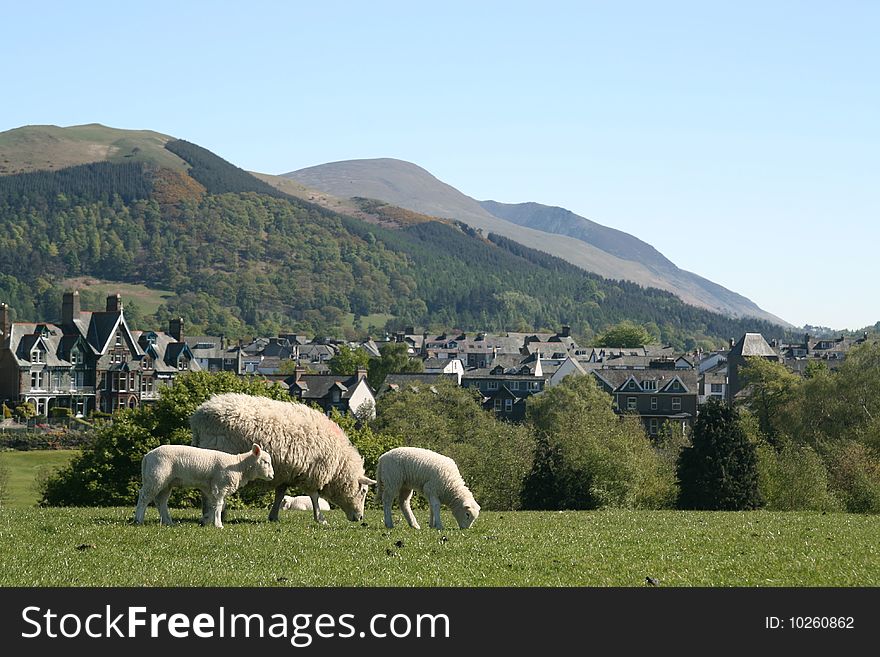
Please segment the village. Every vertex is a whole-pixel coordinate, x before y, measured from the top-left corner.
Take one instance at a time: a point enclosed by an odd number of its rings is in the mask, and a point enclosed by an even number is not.
[[[768,341],[758,332],[731,338],[727,350],[680,353],[668,346],[598,347],[579,345],[567,325],[552,333],[507,332],[503,333],[465,332],[434,334],[408,327],[403,331],[359,342],[294,334],[284,334],[230,342],[224,336],[186,335],[184,318],[173,318],[165,331],[138,330],[127,323],[121,294],[107,296],[104,310],[82,310],[77,290],[64,293],[61,322],[12,322],[10,306],[0,303],[0,400],[4,408],[4,423],[13,424],[15,416],[38,424],[54,417],[86,417],[155,402],[162,387],[172,385],[176,376],[189,371],[230,372],[243,377],[259,377],[287,389],[291,397],[330,413],[332,409],[366,419],[374,418],[377,397],[415,386],[430,386],[444,378],[478,393],[483,408],[512,423],[523,420],[530,399],[570,375],[594,377],[600,388],[612,396],[615,412],[639,416],[648,436],[657,436],[665,425],[691,426],[701,406],[713,397],[732,403],[744,387],[739,371],[750,356],[782,363],[791,371],[802,374],[817,362],[834,371],[845,359],[848,351],[868,338],[814,338],[807,334],[798,342]],[[394,342],[418,365],[415,372],[388,374],[376,389],[369,384],[365,366],[343,374],[331,372],[331,361],[342,350],[363,351],[367,359],[380,359],[383,346]]]

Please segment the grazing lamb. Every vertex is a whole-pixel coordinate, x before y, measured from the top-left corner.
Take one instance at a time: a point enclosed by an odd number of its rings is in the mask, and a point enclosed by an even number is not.
[[[281,510],[306,511],[311,511],[313,508],[311,497],[307,495],[293,496],[285,495],[282,502]],[[326,511],[330,510],[330,506],[327,501],[319,497],[319,511]]]
[[[377,463],[378,492],[383,502],[385,526],[393,528],[391,509],[395,497],[406,520],[411,528],[420,529],[411,509],[410,502],[414,489],[419,490],[427,497],[430,505],[430,528],[443,529],[440,514],[441,503],[449,506],[460,528],[465,529],[471,526],[479,515],[480,507],[465,484],[453,459],[427,449],[400,446],[381,455]]]
[[[273,400],[268,398],[237,393],[218,394],[199,406],[190,417],[194,445],[233,453],[257,441],[273,454],[275,469],[275,500],[269,514],[269,521],[277,521],[288,485],[310,493],[315,521],[326,523],[319,506],[319,494],[343,509],[350,521],[361,521],[368,486],[377,483],[364,475],[363,458],[339,426],[320,412],[300,403]]]
[[[221,515],[226,497],[253,479],[271,480],[274,475],[270,454],[255,443],[250,451],[234,455],[214,450],[182,445],[162,445],[148,452],[142,459],[142,485],[138,499],[135,517],[136,524],[143,524],[146,507],[154,500],[159,511],[162,524],[173,525],[168,508],[168,501],[172,488],[176,486],[200,488],[204,498],[202,524],[211,520],[216,527],[222,527]]]

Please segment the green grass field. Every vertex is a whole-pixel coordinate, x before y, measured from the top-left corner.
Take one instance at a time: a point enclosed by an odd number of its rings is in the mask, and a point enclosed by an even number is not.
[[[5,509],[0,512],[0,553],[3,557],[0,586],[308,586],[644,586],[646,575],[659,579],[660,586],[761,587],[790,586],[880,586],[880,516],[836,514],[749,512],[736,513],[601,511],[597,512],[524,512],[484,513],[470,530],[411,530],[405,525],[389,530],[382,525],[381,511],[369,510],[365,525],[348,522],[340,510],[328,512],[328,526],[317,526],[306,513],[285,512],[280,523],[269,523],[261,511],[232,511],[224,529],[198,526],[196,510],[171,510],[179,525],[160,527],[155,508],[149,508],[145,526],[131,525],[132,508],[71,509]],[[444,509],[444,524],[455,526],[452,518]]]
[[[32,451],[12,451],[0,452],[0,464],[8,473],[8,489],[2,500],[2,505],[15,508],[33,506],[37,504],[39,496],[36,486],[36,482],[39,475],[44,472],[60,468],[66,465],[80,450],[34,450]]]
[[[175,294],[171,291],[149,288],[144,285],[99,280],[91,277],[79,277],[62,280],[61,285],[66,288],[83,290],[88,289],[97,292],[103,296],[120,293],[124,303],[135,302],[143,315],[153,315],[159,307],[170,299],[174,298]]]

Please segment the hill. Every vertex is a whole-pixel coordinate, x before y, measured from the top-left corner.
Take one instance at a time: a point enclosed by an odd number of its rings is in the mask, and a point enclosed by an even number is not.
[[[391,316],[388,329],[414,325],[471,330],[533,330],[569,324],[577,335],[589,336],[624,318],[648,325],[662,341],[687,348],[696,344],[715,345],[746,331],[760,331],[769,337],[780,335],[782,328],[757,320],[732,318],[684,304],[672,294],[626,282],[608,280],[499,235],[482,235],[462,222],[434,220],[430,217],[367,198],[348,199],[338,212],[281,191],[195,144],[169,137],[162,143],[177,168],[161,168],[157,158],[135,162],[101,161],[58,169],[0,176],[0,299],[10,304],[19,320],[51,320],[59,318],[61,293],[66,281],[87,277],[101,281],[166,291],[153,296],[162,303],[153,314],[147,304],[138,304],[144,327],[162,327],[171,316],[184,316],[190,333],[208,332],[230,336],[269,335],[284,331],[330,334],[366,332],[363,317]]]
[[[632,281],[646,287],[654,287],[672,292],[686,303],[736,317],[754,317],[785,325],[785,321],[762,309],[746,298],[706,279],[680,269],[650,245],[626,233],[600,225],[561,208],[553,208],[533,203],[510,205],[487,201],[481,203],[436,178],[425,170],[411,163],[388,158],[379,158],[328,163],[288,173],[281,176],[342,199],[357,196],[378,199],[425,214],[459,220],[478,230],[503,236],[534,249],[556,256],[605,278]]]

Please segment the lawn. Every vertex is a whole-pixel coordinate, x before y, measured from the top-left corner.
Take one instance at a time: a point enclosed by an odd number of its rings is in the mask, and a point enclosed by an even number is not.
[[[39,499],[39,495],[36,485],[39,476],[52,470],[58,469],[66,465],[80,450],[33,450],[31,451],[10,451],[0,452],[0,465],[8,474],[8,489],[2,497],[2,505],[12,507],[26,507],[36,505]]]
[[[174,527],[159,527],[156,510],[150,507],[144,526],[131,525],[132,508],[8,508],[0,511],[0,553],[3,557],[0,586],[345,586],[643,586],[648,575],[664,587],[880,586],[880,517],[845,514],[748,512],[739,513],[608,511],[586,512],[484,512],[469,531],[456,530],[451,516],[444,510],[445,531],[411,530],[406,525],[385,529],[380,511],[368,510],[365,525],[346,521],[340,510],[328,512],[328,526],[317,526],[306,513],[287,512],[280,523],[268,523],[260,510],[232,511],[224,529],[198,526],[196,510],[171,510],[180,523]]]

